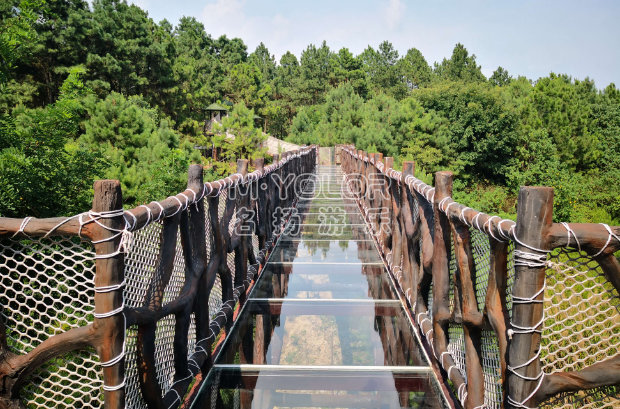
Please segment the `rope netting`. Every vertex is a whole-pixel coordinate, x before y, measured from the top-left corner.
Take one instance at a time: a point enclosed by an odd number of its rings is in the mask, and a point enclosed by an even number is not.
[[[2,356],[9,364],[25,355],[38,353],[51,357],[41,366],[16,363],[17,381],[13,386],[11,366],[2,366],[3,402],[14,399],[10,392],[15,388],[20,404],[33,408],[46,407],[67,408],[103,406],[103,392],[124,389],[126,408],[145,408],[146,404],[138,381],[138,327],[143,324],[148,342],[154,341],[153,367],[146,368],[149,382],[156,382],[165,395],[159,402],[177,398],[169,407],[176,407],[182,400],[182,395],[211,352],[206,349],[231,322],[233,308],[256,274],[276,236],[281,233],[279,229],[261,232],[265,248],[259,249],[258,229],[251,222],[259,218],[252,213],[260,201],[246,189],[262,181],[261,190],[270,185],[272,190],[286,189],[287,199],[280,202],[289,206],[293,204],[292,188],[277,185],[272,173],[303,176],[314,168],[313,148],[289,154],[280,161],[247,175],[235,174],[221,180],[194,187],[162,201],[139,206],[131,211],[113,210],[97,212],[93,210],[67,218],[49,219],[26,218],[19,220],[3,218],[3,237],[0,241],[0,319]],[[96,337],[111,328],[115,335],[103,334],[118,343],[118,320],[84,329],[95,321],[119,316],[130,325],[123,335],[122,349],[100,363],[94,349],[84,345],[102,345],[104,355],[110,355],[110,347]],[[201,250],[187,238],[198,232],[193,221],[202,216],[200,204],[204,205],[205,241]],[[199,292],[209,310],[210,321],[193,313],[194,300]],[[232,294],[223,294],[222,280],[239,281],[231,289]],[[114,283],[115,270],[124,262],[124,281]],[[273,213],[274,202],[262,200],[260,211]],[[216,267],[212,288],[202,275]],[[212,263],[216,255],[229,268],[227,272]],[[202,168],[190,168],[190,181],[202,174]],[[98,274],[101,267],[102,284],[94,285],[96,261]],[[178,365],[184,365],[190,374],[175,374]],[[103,367],[121,372],[105,372],[111,381],[103,382]],[[196,340],[197,324],[202,326],[203,339]],[[215,233],[211,226],[215,223],[227,232]],[[104,180],[101,185],[105,189],[118,189]],[[97,307],[104,310],[95,312],[95,293],[99,296]],[[187,361],[177,355],[179,351],[189,354]],[[66,337],[43,343],[61,334]],[[115,300],[102,296],[113,292]],[[239,193],[239,197],[229,197],[230,192]],[[66,346],[57,350],[54,342]],[[117,366],[124,360],[124,371]],[[208,209],[211,202],[218,209]],[[111,241],[117,242],[110,252]],[[244,275],[235,280],[235,273]]]
[[[618,292],[605,276],[598,263],[583,251],[571,248],[563,248],[552,251],[547,261],[546,285],[544,306],[545,314],[540,354],[544,373],[549,374],[558,372],[582,370],[588,366],[611,358],[617,354],[620,343],[620,300]],[[619,387],[606,387],[581,392],[562,394],[546,402],[542,406],[550,408],[571,408],[575,407],[594,408],[620,408]]]
[[[147,290],[155,274],[161,243],[162,222],[155,222],[133,233],[132,245],[125,257],[125,275],[127,283],[125,290],[126,305],[130,307],[141,307]],[[163,391],[169,390],[174,382],[174,362],[171,358],[174,353],[175,315],[169,315],[158,321],[155,336],[155,358],[157,379]],[[127,330],[126,377],[126,408],[146,408],[140,390],[136,365],[136,347],[137,325]],[[185,263],[179,230],[178,232],[172,274],[164,292],[163,305],[178,297],[185,282]],[[222,310],[222,291],[220,275],[216,275],[216,279],[208,299],[210,318],[214,317]],[[188,358],[195,352],[196,343],[194,314],[192,313],[188,336]],[[218,221],[223,216],[228,196],[228,189],[223,189],[218,196]],[[210,220],[206,216],[205,227],[207,254],[207,261],[211,255],[212,236]],[[227,257],[229,267],[234,276],[234,253],[229,253]],[[209,202],[203,199],[206,214],[209,214]],[[232,233],[235,217],[234,215],[229,225],[229,233]]]
[[[28,353],[48,338],[71,329],[87,325],[94,320],[94,252],[90,243],[77,238],[49,237],[50,238],[20,239],[7,238],[0,240],[0,300],[1,312],[7,331],[7,344],[10,351],[16,354]],[[51,360],[36,370],[25,387],[21,389],[21,400],[27,408],[51,407],[62,408],[89,407],[100,407],[102,401],[100,367],[97,355],[91,349],[65,355]]]
[[[423,205],[446,215],[452,227],[463,225],[469,228],[469,243],[462,244],[472,255],[475,273],[472,278],[478,311],[486,313],[486,300],[492,262],[491,243],[497,243],[499,260],[506,256],[507,265],[502,277],[505,287],[505,305],[508,315],[505,319],[509,344],[513,335],[543,332],[539,353],[507,366],[510,375],[536,383],[532,391],[517,400],[507,397],[512,406],[524,407],[539,389],[545,376],[556,372],[579,371],[617,356],[620,343],[620,300],[617,291],[594,258],[600,255],[612,244],[617,247],[620,237],[606,224],[590,225],[591,233],[580,232],[583,241],[602,235],[602,247],[596,247],[592,256],[571,248],[544,250],[523,242],[516,235],[516,222],[488,215],[457,203],[449,196],[434,203],[436,189],[415,178],[386,167],[376,155],[359,154],[349,150],[350,158],[345,165],[348,171],[347,180],[361,179],[354,184],[371,186],[363,181],[381,174],[388,183],[399,183],[398,189],[408,188],[410,196],[422,201]],[[434,354],[447,374],[454,393],[463,404],[466,394],[466,384],[455,386],[452,375],[458,371],[466,379],[465,348],[465,333],[455,296],[458,292],[458,268],[456,263],[454,230],[450,230],[450,244],[445,247],[448,256],[450,316],[447,337],[447,352],[438,353],[433,344],[434,335],[431,323],[433,319],[433,281],[426,295],[428,311],[419,312],[418,301],[409,296],[410,289],[401,282],[402,265],[392,265],[390,257],[393,250],[379,242],[389,266],[401,288],[414,310],[413,316],[430,347],[430,353]],[[485,321],[480,327],[480,355],[484,380],[484,404],[476,408],[502,408],[504,403],[503,379],[501,369],[507,357],[500,356],[499,340],[495,330],[488,328],[489,321]],[[559,394],[540,405],[547,408],[591,407],[602,408],[620,407],[619,389],[612,386]],[[546,286],[531,295],[513,296],[516,273],[515,266],[546,269]],[[513,321],[513,303],[529,305],[543,302],[538,299],[544,294],[544,319],[530,326],[518,325]],[[425,240],[436,240],[433,233],[426,236],[418,230],[414,236],[419,248],[420,271],[415,275],[422,277],[422,260],[430,255],[424,253]],[[521,369],[540,358],[542,372],[534,377],[524,376]],[[414,212],[414,227],[425,218],[431,231],[435,223],[432,213],[420,215]],[[578,236],[569,223],[559,223],[566,231],[568,242],[579,244]],[[357,199],[365,215],[370,213],[368,207],[374,203],[363,195],[356,195]],[[443,360],[447,353],[455,363],[451,366]],[[375,184],[374,189],[387,191]]]

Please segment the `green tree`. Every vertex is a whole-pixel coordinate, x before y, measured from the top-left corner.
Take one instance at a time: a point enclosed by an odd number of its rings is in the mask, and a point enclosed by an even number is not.
[[[466,48],[462,44],[457,43],[449,60],[444,58],[441,64],[435,66],[435,71],[437,75],[443,79],[454,81],[478,82],[485,81],[485,77],[482,73],[479,65],[477,65],[475,55],[470,55]]]
[[[35,4],[31,1],[23,0],[18,5],[14,6],[9,2],[6,3],[7,8],[0,15],[0,87],[2,87],[7,83],[12,72],[17,66],[17,62],[26,56],[30,50],[32,42],[35,41],[37,34],[33,27],[36,21],[36,15],[34,11]]]
[[[229,115],[223,118],[221,124],[214,124],[213,146],[221,150],[221,158],[224,158],[225,163],[218,162],[216,165],[221,175],[233,173],[236,166],[236,159],[247,159],[251,160],[266,156],[266,150],[262,145],[266,139],[266,135],[259,129],[254,126],[254,118],[255,114],[253,110],[246,107],[242,101],[233,106],[233,108]]]
[[[300,77],[293,82],[297,92],[297,104],[306,105],[316,104],[322,102],[329,85],[331,52],[325,41],[324,41],[320,47],[311,44],[302,52],[300,62]]]
[[[109,91],[114,91],[129,95],[143,95],[150,103],[157,103],[159,95],[169,86],[172,78],[172,54],[170,34],[151,20],[145,11],[134,5],[129,5],[123,0],[95,0],[93,4],[92,27],[89,34],[90,44],[86,62],[89,73],[90,85],[101,97]]]
[[[587,170],[596,166],[601,155],[600,136],[593,125],[592,120],[592,108],[590,98],[596,98],[596,91],[588,86],[585,95],[578,90],[579,83],[572,81],[570,77],[563,75],[552,74],[548,77],[540,78],[529,95],[529,102],[533,107],[523,119],[526,126],[534,128],[545,128],[558,150],[560,160],[568,165],[574,170]]]
[[[160,119],[156,111],[140,96],[125,97],[121,94],[113,92],[103,100],[91,99],[85,103],[90,117],[85,123],[85,132],[77,141],[90,148],[100,148],[109,165],[102,174],[106,178],[120,180],[125,204],[129,206],[152,200],[158,200],[182,190],[186,182],[185,172],[179,173],[171,180],[157,181],[155,175],[162,175],[160,169],[163,163],[178,163],[177,169],[186,169],[190,163],[200,162],[200,155],[188,141],[182,140],[179,134],[171,128],[168,119]],[[155,191],[152,187],[148,192],[151,196],[142,187],[146,185],[162,188]]]
[[[229,73],[225,79],[223,85],[225,97],[235,102],[242,102],[246,105],[257,110],[261,108],[265,105],[267,97],[271,94],[271,88],[268,84],[264,82],[260,69],[252,62],[240,63],[232,67]]]
[[[402,99],[407,94],[407,88],[405,84],[402,80],[397,64],[399,56],[391,43],[387,41],[383,41],[379,46],[379,50],[375,50],[370,46],[362,52],[361,57],[372,87],[375,92],[382,92],[392,96],[398,99]]]
[[[493,72],[493,73],[489,79],[490,83],[496,86],[504,86],[508,84],[509,84],[512,79],[509,74],[507,70],[506,70],[500,66]]]
[[[341,48],[338,53],[332,54],[330,64],[332,68],[329,82],[331,86],[335,87],[346,82],[351,84],[355,90],[357,94],[365,98],[368,93],[368,83],[361,59],[356,57],[346,48]]]
[[[21,108],[15,111],[10,126],[0,133],[0,194],[3,199],[0,203],[0,215],[11,217],[22,217],[26,216],[47,217],[73,214],[87,210],[92,199],[92,186],[94,178],[103,169],[104,163],[98,154],[97,149],[87,148],[74,142],[80,131],[80,123],[84,115],[81,100],[88,91],[80,79],[83,70],[73,69],[63,84],[59,98],[56,102],[45,107],[32,109]]]
[[[192,17],[182,17],[172,33],[174,45],[175,56],[172,68],[173,82],[169,89],[163,94],[166,100],[163,109],[175,122],[179,130],[186,134],[196,136],[201,135],[206,114],[204,109],[214,100],[221,99],[222,91],[221,79],[225,76],[224,68],[214,53],[214,43],[210,36],[205,32],[204,25]]]
[[[418,49],[414,48],[408,50],[406,55],[397,63],[398,69],[403,77],[406,84],[409,89],[416,89],[428,86],[430,84],[432,76],[432,70],[431,68],[422,54]]]
[[[459,173],[461,177],[475,181],[490,181],[496,183],[505,183],[508,171],[507,166],[511,163],[517,141],[517,131],[518,117],[516,113],[504,100],[500,90],[492,87],[487,83],[474,83],[449,82],[429,88],[420,90],[414,95],[424,109],[445,118],[447,126],[447,150],[454,159],[450,164],[451,169]]]
[[[262,78],[266,81],[272,81],[275,75],[276,69],[275,57],[271,55],[267,47],[261,42],[257,47],[253,53],[249,57],[249,61],[259,68]]]

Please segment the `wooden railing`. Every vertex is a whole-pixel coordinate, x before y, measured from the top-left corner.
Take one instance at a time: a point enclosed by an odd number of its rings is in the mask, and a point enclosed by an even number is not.
[[[351,194],[357,201],[418,327],[418,331],[441,377],[452,385],[452,391],[464,408],[500,407],[579,406],[613,407],[617,405],[620,380],[620,319],[618,294],[620,287],[620,263],[614,253],[620,249],[620,227],[598,224],[552,223],[553,189],[545,187],[522,187],[519,193],[517,223],[479,212],[452,200],[452,172],[435,173],[435,187],[429,186],[414,177],[414,162],[403,162],[403,172],[393,170],[393,158],[357,150],[352,146],[342,146],[341,159]]]
[[[254,163],[256,170],[248,174],[248,160],[239,160],[236,174],[219,181],[203,183],[202,166],[190,166],[187,190],[164,200],[123,211],[121,187],[117,180],[96,181],[92,211],[68,218],[38,219],[33,218],[17,219],[0,218],[0,305],[0,408],[43,407],[174,408],[181,404],[190,384],[210,367],[213,345],[225,336],[232,323],[235,306],[243,304],[248,287],[260,269],[294,206],[297,192],[314,170],[318,148],[313,146],[275,156],[273,165],[264,166],[261,159]]]

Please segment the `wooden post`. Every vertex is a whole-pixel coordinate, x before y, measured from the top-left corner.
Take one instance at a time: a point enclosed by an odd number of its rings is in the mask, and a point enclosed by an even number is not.
[[[237,187],[238,196],[237,201],[236,215],[238,225],[235,229],[239,237],[238,245],[235,251],[235,272],[234,287],[236,288],[243,285],[247,275],[248,269],[248,237],[244,227],[248,224],[246,220],[249,204],[248,196],[249,190],[240,183]],[[247,175],[248,165],[248,159],[237,159],[237,173],[241,174],[244,181]],[[245,297],[244,291],[239,296],[239,304],[243,304]]]
[[[392,251],[392,261],[393,267],[400,266],[400,254],[397,261],[394,257],[395,255],[393,250],[392,242],[395,232],[397,229],[393,219],[394,215],[393,207],[395,207],[393,190],[395,183],[391,178],[387,176],[388,169],[392,169],[394,161],[392,157],[385,157],[384,160],[383,182],[382,201],[382,214],[385,210],[387,213],[387,217],[380,220],[381,242],[385,254]],[[386,220],[389,225],[385,226],[382,225]]]
[[[263,176],[257,180],[256,187],[257,185],[257,201],[255,223],[257,223],[256,228],[256,233],[258,237],[259,245],[259,249],[264,249],[266,245],[268,225],[267,225],[269,218],[267,214],[268,213],[267,204],[267,177]],[[254,165],[257,170],[262,172],[264,169],[264,158],[259,158],[254,161]],[[265,260],[258,260],[261,263]]]
[[[400,237],[401,255],[403,260],[402,269],[403,278],[406,284],[410,288],[403,288],[403,292],[409,290],[408,299],[412,307],[416,303],[418,295],[419,270],[419,225],[416,220],[413,220],[413,208],[414,203],[410,198],[409,188],[406,183],[406,177],[414,175],[415,164],[411,161],[405,161],[403,164],[403,170],[401,175],[400,208]],[[417,230],[418,233],[414,239],[414,236]],[[414,311],[414,316],[418,312]],[[418,217],[424,217],[419,215]]]
[[[543,322],[544,295],[545,271],[544,261],[548,244],[547,235],[552,226],[553,204],[553,189],[548,187],[521,187],[518,198],[515,252],[515,278],[513,288],[512,325],[508,332],[512,337],[509,347],[509,366],[516,369],[508,370],[508,399],[509,407],[516,407],[520,404],[532,407],[532,395],[542,381],[542,373],[540,359],[534,358],[539,351]],[[537,256],[539,260],[524,266],[524,255],[530,259]],[[534,301],[529,299],[538,293]]]
[[[472,251],[469,227],[460,221],[451,222],[454,241],[454,249],[457,266],[455,277],[455,290],[454,295],[455,315],[458,306],[461,312],[464,336],[465,358],[465,366],[467,377],[467,397],[464,401],[465,408],[470,409],[483,406],[484,402],[484,380],[482,364],[481,339],[481,332],[483,324],[483,315],[479,310],[475,291],[476,285],[476,268]]]
[[[434,218],[434,242],[432,268],[433,292],[433,303],[432,307],[433,315],[433,342],[435,354],[439,351],[447,351],[448,341],[448,327],[450,316],[449,283],[450,245],[450,226],[447,216],[439,210],[439,202],[443,199],[452,195],[452,183],[453,175],[450,171],[435,172]]]
[[[122,311],[105,318],[94,318],[94,327],[100,335],[100,341],[96,349],[101,362],[109,362],[122,354],[125,335],[125,322]],[[120,409],[125,407],[124,368],[124,357],[113,365],[103,367],[103,376],[105,388],[114,390],[104,390],[104,408],[109,409]],[[120,182],[116,180],[98,180],[94,184],[93,212],[100,213],[122,209],[122,196]],[[101,258],[96,259],[96,272],[94,282],[96,288],[110,287],[122,283],[124,279],[124,256],[122,252],[111,257]],[[96,314],[112,313],[123,306],[123,288],[119,288],[113,291],[95,292],[94,298]],[[105,228],[120,230],[126,228],[123,214],[110,218],[104,218],[99,221],[104,227],[93,227],[93,241],[105,240],[115,234],[114,230],[109,230]],[[95,253],[99,256],[104,256],[115,253],[119,248],[122,234],[114,239],[94,244]]]
[[[506,369],[507,361],[507,349],[508,345],[507,332],[507,328],[509,321],[509,315],[506,303],[507,271],[508,242],[501,242],[489,237],[490,247],[490,261],[489,278],[485,303],[486,314],[487,318],[497,337],[499,350],[500,362],[500,371],[503,395],[502,402],[506,401],[507,383]],[[504,407],[508,406],[504,403]]]

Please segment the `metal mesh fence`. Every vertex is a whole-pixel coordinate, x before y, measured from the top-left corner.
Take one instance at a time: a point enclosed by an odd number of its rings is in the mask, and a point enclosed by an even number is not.
[[[617,291],[604,275],[598,263],[586,254],[575,249],[563,249],[553,251],[548,260],[544,308],[545,316],[541,346],[541,359],[544,372],[548,374],[560,371],[576,371],[610,358],[617,354],[620,343],[620,299]],[[565,408],[579,407],[596,408],[620,408],[619,390],[616,386],[575,393],[559,395],[546,403],[544,407]]]
[[[12,353],[26,354],[52,336],[74,328],[87,325],[93,321],[94,303],[94,253],[91,244],[78,238],[52,237],[47,238],[19,240],[3,239],[0,243],[0,300],[2,318],[7,326],[7,344]],[[84,350],[53,359],[34,372],[26,387],[21,390],[21,399],[27,407],[37,408],[43,406],[62,408],[87,407],[101,407],[100,389],[102,385],[101,374],[97,356],[93,350]]]
[[[484,380],[484,388],[485,394],[484,403],[489,408],[498,409],[502,407],[503,392],[502,388],[500,355],[497,337],[494,331],[487,330],[483,330],[481,334],[481,345],[482,365]]]

